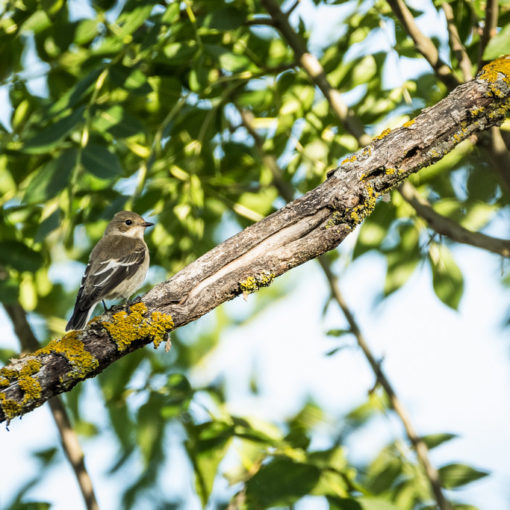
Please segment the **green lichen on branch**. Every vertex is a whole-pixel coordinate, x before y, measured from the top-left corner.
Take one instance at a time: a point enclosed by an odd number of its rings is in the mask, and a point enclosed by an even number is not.
[[[9,420],[18,415],[21,410],[27,405],[36,400],[41,396],[42,388],[40,382],[33,376],[41,369],[41,362],[33,357],[28,357],[23,360],[18,360],[22,364],[21,368],[4,368],[0,369],[0,386],[3,387],[9,386],[12,382],[17,382],[19,387],[23,392],[23,398],[20,400],[10,399],[4,394],[0,392],[0,405],[4,414]]]
[[[269,286],[272,282],[276,274],[268,271],[264,271],[253,276],[248,277],[239,283],[240,290],[241,290],[244,296],[250,294],[259,290],[260,288]]]
[[[103,321],[102,325],[109,333],[112,339],[116,344],[119,351],[124,352],[134,341],[151,337],[156,349],[164,339],[166,335],[174,328],[174,323],[170,315],[157,312],[152,312],[149,317],[147,306],[143,303],[137,303],[129,308],[129,313],[122,311],[114,314],[111,321]]]

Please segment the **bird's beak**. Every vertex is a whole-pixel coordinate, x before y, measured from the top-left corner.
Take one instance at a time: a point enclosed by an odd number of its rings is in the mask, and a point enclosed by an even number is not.
[[[143,225],[145,229],[146,228],[149,227],[154,225],[155,224],[150,222],[144,221]]]

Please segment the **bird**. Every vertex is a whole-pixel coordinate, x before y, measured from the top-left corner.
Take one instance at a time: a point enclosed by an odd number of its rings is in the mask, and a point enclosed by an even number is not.
[[[154,224],[145,220],[136,213],[128,211],[120,211],[115,214],[113,218],[107,226],[103,236],[95,246],[90,254],[88,264],[85,270],[77,296],[72,316],[66,326],[66,331],[83,329],[87,323],[96,305],[101,301],[105,307],[104,299],[116,299],[120,298],[127,300],[142,284],[145,279],[149,266],[150,260],[149,251],[144,239],[144,230]]]

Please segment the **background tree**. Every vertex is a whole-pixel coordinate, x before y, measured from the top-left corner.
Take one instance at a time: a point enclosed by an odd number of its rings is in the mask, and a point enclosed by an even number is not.
[[[443,24],[432,39],[419,11],[399,2],[356,2],[279,4],[272,0],[223,2],[209,0],[183,3],[116,2],[6,2],[2,16],[1,77],[6,98],[0,166],[2,228],[0,298],[25,351],[62,334],[83,267],[90,250],[113,214],[124,207],[157,217],[157,225],[149,237],[153,267],[147,287],[178,271],[233,233],[260,219],[323,181],[327,172],[385,130],[409,122],[424,107],[434,105],[461,82],[470,80],[484,62],[502,55],[510,46],[509,7],[492,2],[442,2],[419,7]],[[246,323],[293,289],[289,280],[265,290],[243,309],[220,308],[196,325],[173,333],[171,354],[143,349],[126,356],[91,381],[50,404],[88,508],[98,507],[73,429],[86,438],[85,449],[105,436],[114,438],[119,451],[107,461],[110,473],[131,474],[121,487],[123,509],[186,504],[165,489],[165,471],[179,450],[179,466],[192,468],[197,499],[185,503],[250,508],[305,504],[347,509],[451,507],[458,497],[445,491],[484,477],[487,473],[450,460],[438,470],[429,459],[429,450],[455,437],[449,433],[419,437],[379,358],[371,352],[356,318],[340,292],[337,276],[347,262],[374,251],[387,262],[384,286],[377,289],[383,302],[400,289],[416,271],[431,270],[434,293],[446,305],[457,310],[463,293],[463,276],[448,247],[453,242],[468,243],[508,258],[508,242],[477,232],[484,227],[489,234],[508,213],[510,175],[508,130],[495,128],[462,142],[453,152],[406,182],[363,223],[354,245],[319,259],[330,294],[324,308],[339,307],[346,317],[327,333],[339,341],[328,354],[337,356],[353,337],[376,374],[369,397],[324,434],[325,410],[311,398],[277,424],[232,412],[227,396],[232,390],[227,374],[203,385],[190,383],[190,379],[219,346],[228,328]],[[381,413],[393,411],[404,426],[383,449],[362,464],[350,459],[343,446]],[[334,29],[314,45],[307,21],[316,12],[327,12],[339,20]],[[109,430],[90,415],[88,393],[104,400]],[[28,479],[6,507],[27,508],[33,481]],[[49,467],[59,459],[53,446],[37,453],[42,466]],[[253,373],[252,388],[256,394],[261,374]],[[5,348],[0,354],[5,362],[15,353]],[[509,284],[504,265],[497,279]]]

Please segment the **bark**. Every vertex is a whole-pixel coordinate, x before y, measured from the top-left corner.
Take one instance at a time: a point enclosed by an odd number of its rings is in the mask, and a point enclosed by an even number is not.
[[[32,354],[14,360],[0,372],[0,422],[23,414],[40,405],[56,394],[69,390],[80,381],[93,376],[124,355],[153,341],[158,345],[168,331],[195,320],[224,302],[242,293],[252,292],[271,283],[272,279],[299,265],[336,247],[373,210],[378,196],[389,191],[419,169],[437,161],[468,136],[502,122],[510,104],[510,56],[489,63],[474,80],[457,87],[444,99],[401,127],[377,137],[367,146],[343,162],[321,185],[211,250],[168,280],[156,286],[144,296],[143,301],[125,310],[119,307],[91,321],[85,330],[70,333]]]

